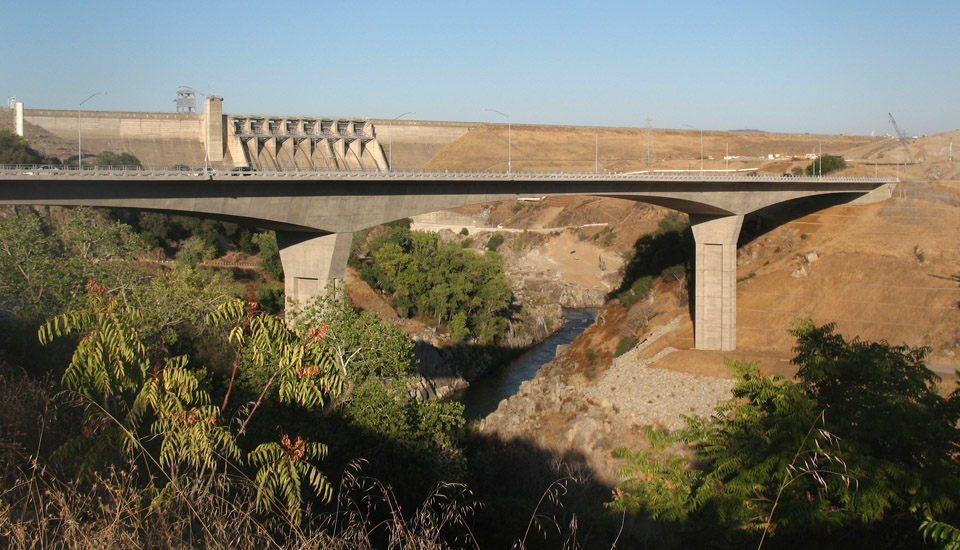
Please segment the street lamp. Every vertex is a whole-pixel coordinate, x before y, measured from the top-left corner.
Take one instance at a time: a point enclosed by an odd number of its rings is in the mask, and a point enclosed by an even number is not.
[[[701,179],[703,176],[703,130],[692,126],[687,124],[683,124],[681,125],[695,130],[698,130],[700,133],[700,173]]]
[[[397,120],[402,117],[407,115],[416,114],[416,113],[411,111],[400,114],[393,118],[388,125],[389,133],[389,152],[388,171],[392,171],[392,122]]]
[[[512,173],[512,153],[511,130],[511,123],[509,115],[495,109],[483,108],[482,111],[489,111],[497,113],[507,118],[508,128],[508,173]]]
[[[208,118],[205,105],[204,112],[204,125],[203,129],[204,139],[204,168],[203,173],[206,178],[208,171],[208,139],[209,130],[206,122]],[[198,91],[193,87],[177,85],[176,89],[185,89],[202,96],[206,99],[208,95]]]
[[[97,95],[102,95],[107,94],[106,90],[92,94],[78,104],[78,169],[82,169],[82,142],[81,119],[81,115],[82,105]]]

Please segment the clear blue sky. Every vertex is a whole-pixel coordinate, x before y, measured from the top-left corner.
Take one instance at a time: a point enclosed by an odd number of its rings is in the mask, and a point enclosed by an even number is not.
[[[504,117],[480,110],[485,106],[511,114],[513,123],[530,123],[643,127],[648,114],[657,128],[680,128],[686,124],[709,130],[753,128],[771,131],[863,134],[891,132],[888,110],[910,135],[960,129],[960,1],[671,2],[609,1],[578,2],[342,1],[266,2],[13,0],[0,9],[4,26],[0,63],[0,93],[23,100],[27,108],[73,109],[92,92],[108,90],[83,106],[92,110],[174,111],[175,86],[186,85],[224,97],[224,112],[388,118],[413,110],[415,119],[504,122]]]

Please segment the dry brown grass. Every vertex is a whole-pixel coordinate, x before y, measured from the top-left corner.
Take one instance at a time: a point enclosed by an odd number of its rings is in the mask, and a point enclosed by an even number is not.
[[[656,129],[651,132],[656,162],[649,165],[643,160],[647,153],[647,136],[643,128],[626,128],[514,125],[511,129],[513,171],[594,171],[599,164],[600,171],[626,171],[650,169],[700,169],[700,133],[692,130],[672,130]],[[768,163],[755,160],[760,155],[776,154],[802,156],[822,146],[824,152],[838,153],[857,147],[869,145],[873,138],[858,136],[767,133],[761,132],[723,132],[711,131],[703,133],[703,151],[705,158],[704,169],[723,169],[726,165],[723,160],[725,153],[745,158],[730,163],[730,169],[762,167]],[[508,141],[506,125],[483,125],[465,134],[441,150],[425,165],[424,169],[457,170],[506,170]],[[794,164],[788,163],[768,170],[777,171]]]

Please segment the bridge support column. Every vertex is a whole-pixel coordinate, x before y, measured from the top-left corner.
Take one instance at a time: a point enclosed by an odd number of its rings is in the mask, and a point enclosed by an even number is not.
[[[323,295],[329,281],[343,278],[349,255],[352,239],[352,233],[339,233],[320,236],[309,233],[278,231],[277,236],[285,280],[285,290],[286,298],[295,300],[302,304],[317,296]]]
[[[728,216],[722,217],[691,214],[690,219],[696,245],[695,262],[694,322],[695,330],[695,348],[705,350],[734,350],[736,346],[736,261],[737,243],[744,216]]]

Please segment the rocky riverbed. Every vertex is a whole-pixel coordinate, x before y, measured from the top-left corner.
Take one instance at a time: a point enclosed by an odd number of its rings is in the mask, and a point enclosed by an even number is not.
[[[571,350],[566,350],[542,369],[534,379],[523,384],[516,396],[502,402],[497,410],[482,421],[480,428],[482,434],[497,437],[501,440],[523,439],[558,455],[580,453],[600,480],[611,484],[617,481],[615,472],[622,464],[610,454],[619,445],[634,449],[644,446],[643,426],[677,429],[685,425],[682,416],[710,416],[718,401],[730,398],[733,379],[683,373],[649,366],[674,350],[667,347],[649,359],[641,358],[640,352],[683,321],[679,316],[648,335],[644,342],[613,361],[594,377],[570,375]]]

